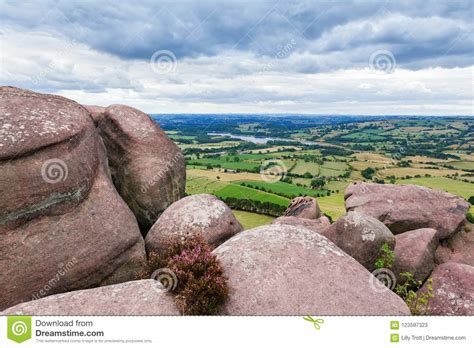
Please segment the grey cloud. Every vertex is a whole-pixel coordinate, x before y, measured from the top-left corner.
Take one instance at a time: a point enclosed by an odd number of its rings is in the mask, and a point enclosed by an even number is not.
[[[451,56],[450,66],[464,66],[470,62],[464,55],[473,55],[471,15],[473,6],[469,1],[365,1],[361,2],[335,1],[331,2],[299,1],[292,2],[206,1],[163,2],[147,1],[89,1],[65,1],[21,2],[5,1],[2,6],[1,22],[18,30],[43,30],[60,33],[71,39],[88,45],[99,51],[110,53],[124,59],[149,59],[156,50],[171,50],[179,58],[217,55],[232,49],[253,52],[258,55],[272,56],[283,46],[291,40],[296,40],[299,44],[291,53],[310,51],[324,55],[336,50],[347,50],[347,54],[366,51],[362,48],[378,46],[393,51],[399,58],[399,64],[409,67],[416,66],[412,63],[423,57],[424,63],[446,64],[446,59],[435,60],[441,56]],[[362,62],[367,58],[354,55],[346,59],[349,68]],[[465,42],[458,42],[458,38],[466,36]],[[324,66],[325,69],[339,68],[335,66]]]

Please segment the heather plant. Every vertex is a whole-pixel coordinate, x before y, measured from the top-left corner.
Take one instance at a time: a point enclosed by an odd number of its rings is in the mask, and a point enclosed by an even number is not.
[[[143,270],[138,276],[142,279],[150,277],[154,270],[162,268],[168,268],[175,274],[178,280],[176,286],[172,291],[175,296],[175,301],[178,308],[182,314],[193,315],[207,315],[216,314],[220,305],[221,305],[228,299],[228,291],[227,280],[224,275],[222,267],[206,242],[201,237],[187,237],[181,240],[167,243],[166,251],[162,255],[152,252],[148,255],[148,260]]]

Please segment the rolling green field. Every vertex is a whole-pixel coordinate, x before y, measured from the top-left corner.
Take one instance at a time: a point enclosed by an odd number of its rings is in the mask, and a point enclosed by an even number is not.
[[[279,181],[273,183],[254,181],[238,181],[234,183],[241,185],[246,185],[259,190],[264,191],[270,192],[287,197],[306,196],[304,195],[316,197],[319,195],[324,195],[328,192],[325,190],[318,190],[310,189],[303,187],[295,186],[295,185]]]
[[[315,176],[319,175],[320,169],[320,168],[319,164],[312,162],[306,162],[303,160],[298,160],[296,166],[291,170],[291,174],[292,173],[303,175],[308,172],[314,176]]]
[[[238,221],[241,223],[244,229],[245,230],[257,227],[263,225],[270,224],[274,219],[274,217],[268,216],[266,215],[249,212],[237,210],[233,210],[233,212]]]
[[[351,182],[363,180],[370,182],[420,185],[452,193],[468,199],[474,195],[474,150],[468,145],[474,141],[469,130],[474,130],[474,120],[442,119],[396,119],[366,122],[362,121],[338,125],[305,126],[306,121],[297,127],[272,129],[272,125],[266,122],[263,128],[257,120],[234,127],[236,131],[252,136],[261,132],[265,137],[272,136],[288,139],[267,144],[261,143],[255,144],[233,138],[218,136],[194,136],[192,132],[169,131],[171,138],[179,143],[186,156],[188,177],[185,191],[189,194],[210,193],[225,201],[233,210],[246,229],[267,223],[284,211],[291,198],[299,196],[316,196],[322,211],[335,220],[345,213],[343,196],[346,188]],[[275,164],[272,168],[284,172],[284,181],[267,182],[268,176],[261,170],[269,167],[268,162]],[[298,142],[303,138],[307,144]]]
[[[214,194],[218,197],[223,199],[227,198],[248,199],[272,203],[286,207],[290,201],[289,199],[275,194],[269,193],[235,184],[227,184],[226,186],[215,191]]]
[[[474,195],[474,185],[471,183],[466,183],[461,181],[443,177],[428,177],[424,178],[414,178],[396,181],[400,184],[412,184],[424,186],[434,189],[444,191],[460,196],[464,197],[466,199]]]

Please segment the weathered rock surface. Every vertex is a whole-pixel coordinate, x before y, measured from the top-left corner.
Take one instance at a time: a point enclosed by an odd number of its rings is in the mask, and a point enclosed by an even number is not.
[[[173,296],[165,291],[158,288],[155,280],[140,280],[85,290],[80,290],[46,297],[38,300],[22,303],[7,309],[0,313],[0,315],[115,315],[180,315],[175,305]]]
[[[0,191],[2,195],[0,202],[0,232],[6,228],[13,228],[47,211],[52,214],[59,214],[70,209],[87,196],[92,186],[99,162],[97,151],[99,139],[95,134],[93,125],[85,109],[78,104],[58,96],[40,94],[12,87],[0,87]]]
[[[103,119],[106,108],[101,106],[91,105],[83,105],[89,112],[96,125]]]
[[[0,189],[2,196],[0,203],[0,267],[2,274],[0,278],[0,309],[35,298],[66,291],[133,279],[140,263],[144,261],[144,241],[140,234],[135,217],[117,193],[108,176],[104,148],[88,112],[80,105],[65,98],[40,94],[14,88],[0,88],[0,125]]]
[[[438,264],[449,262],[463,263],[474,267],[474,232],[473,225],[469,223],[466,223],[464,230],[454,234],[449,238],[441,242],[436,251],[435,258],[435,262]]]
[[[449,262],[440,265],[436,267],[431,275],[433,282],[433,291],[434,297],[429,300],[427,315],[474,315],[474,267],[464,264]],[[427,292],[426,282],[418,292]]]
[[[338,220],[323,232],[323,234],[348,254],[353,257],[366,268],[371,271],[375,269],[375,263],[377,259],[381,254],[381,248],[386,243],[392,250],[395,244],[395,238],[389,229],[382,223],[378,220],[368,215],[356,212],[349,212]]]
[[[174,203],[163,212],[159,219],[150,230],[146,237],[146,248],[148,252],[153,251],[158,252],[163,251],[169,241],[175,240],[189,235],[194,236],[199,235],[211,246],[215,247],[234,235],[244,229],[235,217],[231,209],[223,202],[212,195],[206,194],[193,195],[188,196]]]
[[[141,228],[145,231],[154,224],[162,212],[171,204],[184,196],[186,176],[184,157],[180,150],[148,115],[136,109],[123,105],[111,105],[105,110],[98,123],[98,129],[107,149],[109,164],[115,186],[122,197],[134,213]]]
[[[326,216],[322,216],[317,219],[312,219],[302,218],[291,216],[281,216],[272,221],[272,224],[282,224],[298,226],[302,226],[315,231],[316,232],[321,233],[327,228],[331,225],[330,220]]]
[[[222,314],[239,315],[305,315],[309,313],[318,313],[318,315],[406,315],[411,314],[404,301],[391,291],[377,292],[370,283],[379,283],[372,274],[356,261],[323,236],[303,227],[278,224],[274,224],[240,232],[213,251],[221,262],[230,288],[230,298],[222,310]]]
[[[402,233],[395,236],[395,261],[392,269],[396,276],[398,283],[402,283],[406,280],[399,276],[401,272],[409,272],[413,274],[415,280],[423,282],[429,275],[435,266],[434,259],[435,252],[438,245],[437,231],[430,228],[424,228]]]
[[[421,228],[433,228],[437,230],[439,239],[447,238],[462,227],[469,205],[462,197],[416,185],[401,185],[366,183],[359,182],[348,186],[345,192],[345,202],[346,210],[361,212],[372,216],[383,222],[395,234]]]
[[[321,212],[318,204],[316,199],[312,197],[298,197],[293,199],[283,215],[286,216],[291,216],[301,218],[312,219],[316,219],[321,216]]]

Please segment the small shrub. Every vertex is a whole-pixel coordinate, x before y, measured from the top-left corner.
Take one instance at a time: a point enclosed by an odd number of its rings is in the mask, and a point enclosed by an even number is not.
[[[469,211],[468,212],[466,215],[466,219],[471,223],[474,223],[474,213]]]
[[[415,280],[413,274],[410,272],[403,272],[399,275],[404,278],[405,282],[403,284],[399,284],[395,287],[395,291],[405,302],[413,315],[424,315],[427,313],[429,306],[429,300],[434,297],[433,284],[432,278],[428,278],[426,286],[426,291],[422,291],[418,293],[416,291],[421,287],[422,283],[421,281]]]
[[[380,256],[375,262],[375,268],[377,269],[384,268],[391,269],[395,260],[395,254],[394,252],[387,243],[384,243],[381,248],[380,252]]]
[[[182,314],[191,315],[209,315],[216,314],[218,309],[228,298],[228,291],[227,280],[223,273],[222,267],[215,255],[211,254],[211,249],[203,239],[199,237],[188,237],[179,241],[168,243],[167,251],[161,255],[153,252],[149,253],[147,263],[143,271],[138,274],[139,279],[149,278],[155,269],[167,268],[174,272],[178,280],[176,286],[172,291],[175,296],[175,301],[178,308]]]

